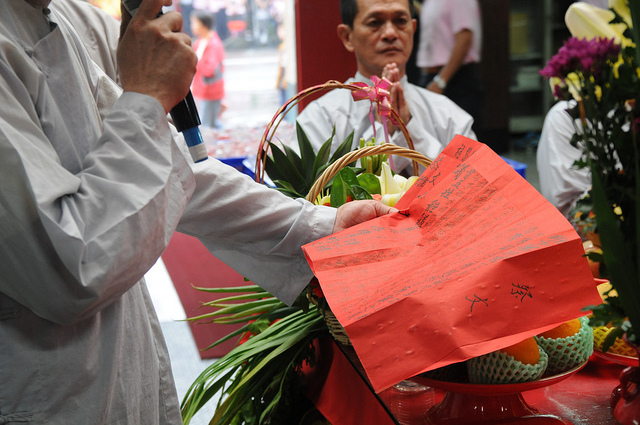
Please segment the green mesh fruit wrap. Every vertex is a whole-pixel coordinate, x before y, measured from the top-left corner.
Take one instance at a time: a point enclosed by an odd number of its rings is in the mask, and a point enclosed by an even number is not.
[[[578,332],[572,336],[561,338],[547,338],[539,336],[535,337],[538,344],[548,355],[549,359],[548,366],[545,375],[550,376],[559,374],[569,370],[587,361],[593,352],[594,341],[592,328],[588,325],[589,319],[583,316],[580,320],[581,327]]]
[[[612,346],[608,349],[607,353],[622,355],[632,357],[637,357],[636,351],[623,340],[620,338],[616,338]],[[594,340],[594,348],[599,351],[602,351],[602,347],[605,337],[615,328],[605,326],[601,326],[593,328]]]
[[[548,362],[548,355],[538,346],[540,357],[538,363],[534,365],[525,364],[517,360],[512,356],[501,351],[497,351],[481,356],[473,358],[467,361],[467,366],[470,383],[478,384],[500,384],[526,382],[538,379],[545,372]]]

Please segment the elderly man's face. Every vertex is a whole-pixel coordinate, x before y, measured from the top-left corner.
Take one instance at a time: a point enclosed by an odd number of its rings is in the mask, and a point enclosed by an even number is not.
[[[357,0],[359,9],[354,21],[353,30],[346,25],[339,25],[338,33],[346,48],[355,53],[358,64],[358,70],[365,76],[369,78],[373,75],[380,76],[385,65],[394,62],[398,65],[401,75],[404,75],[406,65],[413,47],[413,35],[416,28],[416,22],[411,16],[408,0]]]

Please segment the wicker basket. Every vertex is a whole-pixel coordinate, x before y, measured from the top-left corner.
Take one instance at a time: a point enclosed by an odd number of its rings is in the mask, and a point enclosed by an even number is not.
[[[336,89],[345,89],[354,92],[362,90],[363,87],[353,84],[342,83],[334,80],[330,80],[323,84],[311,87],[300,92],[290,99],[282,106],[278,110],[266,128],[259,143],[256,161],[255,172],[255,180],[259,182],[264,182],[265,165],[267,154],[268,144],[273,138],[280,124],[286,115],[302,100],[309,96],[319,92]],[[414,147],[413,141],[403,121],[396,111],[392,108],[389,115],[397,122],[407,142],[408,148],[413,151]],[[418,164],[415,160],[413,163],[413,174],[418,175]]]
[[[419,174],[419,164],[427,167],[431,164],[432,160],[413,149],[413,142],[405,124],[395,110],[391,109],[390,115],[397,121],[410,149],[390,144],[385,144],[364,147],[350,152],[340,158],[324,170],[322,174],[317,178],[306,197],[307,201],[314,202],[325,186],[339,171],[348,165],[364,157],[382,154],[396,155],[405,157],[412,160],[414,176]],[[320,91],[338,89],[347,89],[352,91],[361,90],[362,87],[351,84],[346,84],[335,81],[328,81],[327,83],[304,90],[292,98],[281,107],[267,126],[259,144],[256,163],[256,181],[264,182],[265,165],[267,154],[268,144],[274,136],[279,125],[288,112],[301,100],[308,96]],[[336,340],[344,345],[352,345],[344,328],[337,319],[326,303],[309,288],[306,294],[309,300],[320,309],[330,332]]]

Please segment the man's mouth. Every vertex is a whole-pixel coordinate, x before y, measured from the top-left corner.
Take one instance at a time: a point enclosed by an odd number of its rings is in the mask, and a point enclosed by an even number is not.
[[[380,52],[385,53],[395,53],[403,51],[400,48],[396,47],[388,47],[386,48],[385,48]]]

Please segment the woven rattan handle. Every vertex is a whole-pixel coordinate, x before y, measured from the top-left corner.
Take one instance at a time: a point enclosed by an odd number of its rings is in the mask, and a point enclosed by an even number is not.
[[[298,93],[279,108],[269,124],[267,125],[259,143],[255,166],[256,176],[256,181],[262,183],[264,180],[264,171],[268,147],[267,143],[272,140],[278,127],[286,115],[303,99],[315,93],[328,90],[339,89],[346,89],[354,92],[363,88],[352,84],[342,83],[334,80],[330,80],[323,84],[311,87]],[[398,113],[392,108],[390,112],[391,117],[398,123],[401,130],[410,149],[414,149],[413,141],[404,123]],[[414,160],[413,167],[414,174],[418,173],[418,165]]]
[[[305,199],[313,203],[327,183],[343,168],[349,164],[361,158],[369,156],[381,154],[398,155],[411,159],[413,161],[427,167],[431,164],[432,160],[417,151],[395,145],[386,144],[364,147],[348,153],[337,160],[323,171],[320,177],[317,178]],[[417,174],[417,171],[413,174]]]

